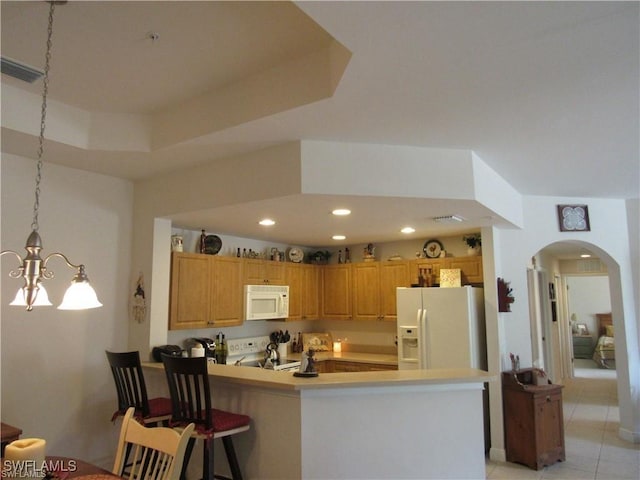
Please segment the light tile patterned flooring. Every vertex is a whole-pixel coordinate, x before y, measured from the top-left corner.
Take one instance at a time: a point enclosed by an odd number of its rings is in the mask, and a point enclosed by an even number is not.
[[[615,370],[598,369],[592,360],[576,360],[575,378],[565,382],[563,393],[563,411],[565,426],[565,443],[566,461],[557,463],[537,471],[518,464],[486,461],[486,478],[491,480],[504,479],[525,479],[529,480],[546,479],[611,480],[627,479],[632,480],[640,480],[640,445],[623,441],[618,435],[619,419]]]

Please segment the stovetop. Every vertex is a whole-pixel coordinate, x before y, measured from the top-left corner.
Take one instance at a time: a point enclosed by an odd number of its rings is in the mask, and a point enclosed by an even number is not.
[[[239,360],[239,366],[258,367],[280,371],[297,370],[301,362],[284,358],[277,364],[270,364],[268,361],[265,365],[264,356],[267,346],[270,342],[269,336],[260,336],[258,337],[249,337],[237,339],[229,339],[227,342],[228,350],[227,365],[235,365]]]

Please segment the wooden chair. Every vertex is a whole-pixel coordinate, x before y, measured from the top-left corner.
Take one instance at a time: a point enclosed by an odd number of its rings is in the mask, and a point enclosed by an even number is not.
[[[172,405],[172,413],[171,426],[182,426],[192,422],[196,425],[187,449],[181,479],[185,479],[186,468],[196,439],[204,439],[203,472],[203,480],[209,480],[226,477],[216,477],[214,471],[214,455],[213,446],[215,438],[222,438],[223,443],[233,480],[241,480],[242,477],[232,440],[232,435],[249,430],[250,417],[212,408],[211,393],[207,368],[207,359],[203,357],[189,358],[172,357],[164,354],[162,357],[165,368]]]
[[[138,422],[135,417],[135,408],[130,407],[124,415],[113,470],[113,474],[132,480],[179,480],[187,446],[195,425],[191,424],[187,426],[180,432],[167,427],[146,427]],[[127,464],[127,451],[131,456],[131,464]],[[130,471],[125,474],[125,466],[130,467]]]
[[[172,412],[171,399],[164,397],[159,397],[148,399],[146,387],[138,351],[118,353],[106,351],[107,356],[116,386],[118,401],[118,408],[112,416],[112,421],[118,417],[125,415],[130,407],[135,407],[135,415],[143,425],[155,425],[161,422],[166,423],[170,420]]]

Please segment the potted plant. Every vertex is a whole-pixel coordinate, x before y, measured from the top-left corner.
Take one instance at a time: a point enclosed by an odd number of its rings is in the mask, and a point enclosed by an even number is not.
[[[314,264],[327,264],[331,255],[332,254],[328,251],[326,250],[322,251],[320,250],[316,252],[311,254],[309,258],[310,258],[310,262]]]
[[[463,241],[467,244],[468,248],[467,252],[470,255],[477,255],[480,253],[481,245],[482,245],[480,232],[467,235],[463,236]]]

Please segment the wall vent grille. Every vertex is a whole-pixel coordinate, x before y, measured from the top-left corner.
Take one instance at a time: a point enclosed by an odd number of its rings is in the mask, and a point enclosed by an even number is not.
[[[577,269],[579,273],[597,273],[603,271],[601,263],[599,259],[587,259],[583,260],[577,260]]]
[[[465,220],[463,216],[457,215],[444,215],[446,216],[441,216],[433,217],[433,220],[438,223],[452,223],[461,222]]]
[[[6,57],[1,57],[0,67],[1,65],[1,73],[15,78],[29,83],[33,83],[44,76],[45,73],[35,68]]]

